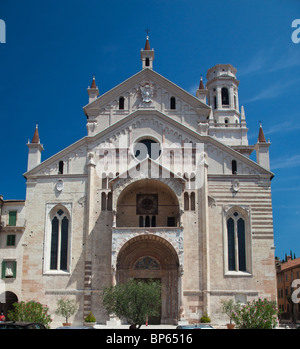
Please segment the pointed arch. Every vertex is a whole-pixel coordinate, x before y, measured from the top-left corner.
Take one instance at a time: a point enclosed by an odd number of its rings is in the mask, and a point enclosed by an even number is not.
[[[234,206],[226,212],[226,232],[224,236],[226,241],[225,248],[225,254],[226,270],[229,272],[240,272],[251,273],[252,268],[251,255],[252,255],[251,251],[252,241],[251,242],[250,219],[249,214],[247,210],[243,208],[238,206]]]
[[[70,250],[70,224],[71,218],[69,210],[62,204],[57,204],[51,211],[49,215],[50,227],[50,234],[48,234],[49,246],[48,256],[49,262],[47,269],[53,271],[65,271],[65,272],[69,270]],[[47,240],[45,245],[48,245]]]
[[[227,87],[222,87],[221,92],[221,98],[223,107],[225,104],[226,106],[229,105],[229,92]]]

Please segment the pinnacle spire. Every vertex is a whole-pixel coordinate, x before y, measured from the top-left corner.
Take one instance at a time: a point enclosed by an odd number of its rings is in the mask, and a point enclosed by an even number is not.
[[[145,46],[144,50],[151,50],[150,44],[149,41],[149,37],[147,34]]]
[[[261,143],[266,143],[266,141],[262,126],[262,124],[260,121],[260,126],[258,138],[258,142]]]
[[[202,77],[202,75],[200,79],[199,89],[205,89]]]
[[[33,136],[32,141],[31,143],[35,143],[36,144],[40,143],[40,141],[38,129],[38,122],[36,125],[35,131]]]
[[[88,87],[87,92],[88,90],[89,99],[89,103],[94,102],[92,101],[96,100],[99,95],[99,90],[96,84],[95,79],[95,75],[93,75],[93,79],[90,87]]]
[[[95,79],[95,75],[93,75],[93,78],[92,83],[90,88],[98,88],[96,86]]]

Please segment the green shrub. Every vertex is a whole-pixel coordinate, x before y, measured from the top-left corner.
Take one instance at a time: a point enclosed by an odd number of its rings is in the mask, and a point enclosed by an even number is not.
[[[28,322],[38,322],[44,324],[46,328],[50,328],[50,324],[52,320],[48,313],[49,309],[47,305],[43,305],[40,303],[32,300],[27,302],[22,301],[13,304],[14,309],[8,312],[8,316],[9,320],[13,321]]]
[[[88,315],[85,317],[84,321],[86,322],[93,323],[91,322],[96,322],[96,318],[94,316],[91,311],[90,311]]]
[[[247,302],[247,304],[240,304],[238,308],[232,314],[232,320],[236,323],[236,328],[241,329],[270,329],[275,328],[278,323],[278,311],[276,306],[276,302],[265,300],[259,299],[251,302]]]
[[[205,314],[201,317],[200,322],[203,323],[210,323],[211,321],[210,317],[206,314]]]

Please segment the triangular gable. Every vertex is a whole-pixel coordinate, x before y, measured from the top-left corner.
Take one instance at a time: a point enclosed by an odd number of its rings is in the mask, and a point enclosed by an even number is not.
[[[84,112],[87,116],[96,109],[100,109],[111,102],[113,100],[117,98],[133,87],[135,85],[145,80],[150,79],[162,87],[174,94],[179,96],[183,100],[194,108],[203,110],[203,113],[209,115],[211,108],[196,97],[192,95],[180,87],[153,70],[149,69],[144,69],[134,75],[110,90],[102,95],[94,101],[90,103],[83,107]]]
[[[211,144],[236,159],[246,164],[250,167],[255,169],[257,172],[274,177],[273,173],[265,169],[252,160],[246,157],[237,151],[212,137],[207,135],[201,135],[187,126],[182,124],[163,113],[157,110],[144,110],[142,116],[140,111],[136,111],[100,132],[94,136],[87,136],[83,138],[44,161],[39,165],[24,174],[26,179],[28,176],[41,174],[41,171],[55,162],[58,162],[62,158],[73,152],[73,153],[81,149],[81,153],[86,152],[81,156],[87,157],[87,148],[91,149],[96,147],[102,143],[116,138],[117,133],[128,128],[128,125],[133,125],[135,121],[139,121],[141,117],[144,118],[157,118],[166,127],[173,128],[173,135],[175,132],[183,136],[181,140],[189,144],[189,142],[196,143]]]

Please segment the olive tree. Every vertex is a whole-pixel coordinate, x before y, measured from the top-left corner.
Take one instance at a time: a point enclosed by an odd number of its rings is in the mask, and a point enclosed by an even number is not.
[[[130,279],[128,282],[114,286],[105,287],[102,294],[103,300],[103,305],[108,315],[109,314],[113,314],[120,318],[124,318],[131,324],[131,328],[140,328],[146,321],[146,317],[157,316],[160,314],[161,300],[161,282],[151,280],[146,282]]]

